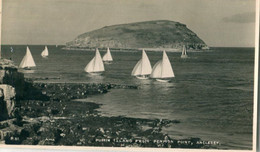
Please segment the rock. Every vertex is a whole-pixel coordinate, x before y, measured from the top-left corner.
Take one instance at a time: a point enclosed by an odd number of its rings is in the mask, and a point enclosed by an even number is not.
[[[67,135],[65,133],[61,133],[60,135],[61,137],[65,137]]]
[[[103,134],[105,133],[104,129],[102,128],[103,127],[99,128],[100,132]]]
[[[0,59],[0,66],[1,68],[0,69],[6,69],[11,68],[15,69],[18,67],[15,66],[13,61],[5,59]]]
[[[0,59],[0,84],[7,84],[12,86],[16,88],[16,91],[19,90],[18,92],[18,94],[21,94],[23,92],[19,92],[20,91],[22,91],[24,86],[25,81],[24,80],[24,75],[18,71],[16,66],[14,66],[13,61],[8,60],[4,59]]]
[[[19,72],[18,71],[17,67],[13,64],[13,61],[5,59],[0,59],[0,84],[6,84],[11,86],[15,88],[16,94],[16,98],[17,100],[24,99],[35,99],[40,98],[42,99],[47,96],[42,94],[42,92],[32,86],[32,82],[31,81],[24,78],[24,74]]]
[[[12,86],[8,85],[0,85],[0,121],[3,120],[5,120],[14,116],[15,106],[15,90]]]

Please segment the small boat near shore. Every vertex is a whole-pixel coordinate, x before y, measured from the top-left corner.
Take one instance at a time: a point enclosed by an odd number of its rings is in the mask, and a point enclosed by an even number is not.
[[[105,55],[103,56],[102,60],[103,60],[105,64],[110,64],[113,60],[111,53],[109,48],[107,48],[107,51]]]
[[[21,62],[19,66],[19,68],[22,68],[26,70],[30,70],[31,68],[36,67],[36,65],[33,58],[29,48],[27,45],[26,52],[26,53]]]
[[[183,47],[181,58],[188,58],[186,46],[184,44]]]
[[[131,74],[132,76],[136,76],[136,78],[141,79],[148,79],[150,74],[151,74],[152,70],[150,62],[148,57],[144,50],[142,50],[142,58],[138,61],[133,70]]]
[[[103,71],[105,71],[104,66],[100,53],[98,49],[96,49],[95,57],[87,64],[84,70],[84,71],[93,75],[98,75],[102,74]]]
[[[49,56],[47,55],[49,55],[47,46],[44,47],[46,48],[42,51],[41,56],[45,58]]]
[[[165,50],[164,52],[163,50],[163,55],[162,60],[159,60],[153,67],[152,72],[150,76],[151,78],[155,78],[157,81],[162,82],[168,82],[172,79],[171,78],[175,77],[171,64],[168,57]]]

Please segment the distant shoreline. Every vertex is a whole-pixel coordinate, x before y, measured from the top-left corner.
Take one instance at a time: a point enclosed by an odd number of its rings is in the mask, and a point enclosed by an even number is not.
[[[57,45],[49,44],[2,44],[1,46],[5,47],[10,46],[30,46],[28,47],[33,46],[55,46]],[[211,49],[209,50],[216,48],[252,48],[252,49],[256,47],[254,46],[213,46],[209,47]],[[58,47],[62,49],[67,49],[66,45],[62,44],[58,45]],[[120,50],[117,48],[112,48],[110,49],[115,49]],[[137,50],[135,49],[128,49],[131,50]],[[162,48],[157,48],[160,49],[164,49]],[[149,49],[153,49],[155,48],[151,48]],[[104,49],[106,48],[101,48]],[[169,48],[172,49],[174,48]],[[79,49],[81,49],[80,47]],[[165,49],[167,49],[166,47]],[[205,48],[204,50],[206,50]]]
[[[114,48],[110,48],[110,51],[117,52],[135,52],[142,51],[144,49],[145,51],[158,52],[162,52],[164,50],[168,52],[181,52],[182,50],[182,48],[144,48],[128,49],[124,49]],[[85,51],[95,51],[95,49],[93,48],[77,48],[63,47],[62,50],[68,50]],[[190,52],[202,52],[210,50],[211,49],[186,49]],[[106,51],[106,48],[99,48],[99,51]]]

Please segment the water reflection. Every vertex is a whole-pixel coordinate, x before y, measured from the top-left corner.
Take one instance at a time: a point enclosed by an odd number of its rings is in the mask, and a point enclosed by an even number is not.
[[[150,79],[143,79],[133,78],[133,83],[137,85],[147,85],[152,83],[152,80]]]
[[[169,82],[165,83],[163,82],[153,81],[152,86],[154,91],[157,91],[153,93],[155,93],[161,95],[165,95],[174,93],[176,88],[176,82],[174,81]]]
[[[32,69],[19,69],[18,72],[21,72],[27,74],[32,74],[36,72],[36,70]]]
[[[104,81],[104,76],[101,74],[89,74],[88,72],[85,76],[87,77],[90,82],[94,82],[101,83]]]

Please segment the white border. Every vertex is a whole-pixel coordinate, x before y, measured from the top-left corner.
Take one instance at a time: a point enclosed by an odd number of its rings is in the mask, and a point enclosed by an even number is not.
[[[54,151],[52,152],[59,151],[87,151],[91,152],[96,151],[102,152],[113,151],[120,151],[124,152],[128,151],[137,152],[135,151],[149,152],[158,151],[162,152],[177,151],[183,151],[185,152],[190,151],[201,152],[199,151],[216,152],[253,152],[260,151],[260,149],[256,149],[256,145],[258,141],[257,140],[257,123],[260,123],[260,122],[257,122],[257,116],[258,98],[259,98],[258,93],[258,87],[259,81],[258,83],[259,76],[258,78],[259,68],[259,11],[260,5],[259,0],[256,0],[256,4],[255,31],[255,57],[254,78],[254,93],[253,126],[253,139],[252,150],[229,150],[207,149],[194,149],[166,148],[145,148],[123,147],[90,147],[84,146],[86,147],[76,146],[42,146],[20,145],[1,145],[0,143],[0,152],[13,152],[18,151],[22,152],[35,151]],[[1,44],[2,18],[2,0],[0,0],[0,59],[1,57]]]
[[[258,109],[259,105],[259,85],[259,11],[260,5],[259,0],[256,0],[256,7],[255,24],[255,61],[254,78],[254,100],[253,125],[253,151],[260,151],[259,147],[257,147],[257,141],[259,145],[259,134],[257,136],[257,133],[259,133],[259,124],[260,122],[257,121],[259,121],[259,117],[258,113],[259,113],[257,110],[260,110],[260,109]],[[257,130],[258,128],[258,131]]]
[[[1,48],[2,42],[1,44],[2,40],[1,38],[3,37],[1,37],[2,35],[1,31],[2,33],[2,0],[0,0],[0,60],[1,58]]]
[[[182,152],[190,152],[188,151],[197,152],[205,151],[208,152],[252,152],[252,150],[228,150],[208,149],[189,149],[181,148],[183,149],[177,148],[144,148],[124,147],[99,147],[73,146],[41,146],[35,145],[37,146],[25,145],[5,145],[1,146],[0,144],[0,152],[18,152],[16,151],[23,152],[33,152],[37,150],[47,152],[54,152],[67,151],[72,152],[70,151],[81,152],[109,152],[117,151],[124,152],[171,152],[177,152],[175,151]]]

